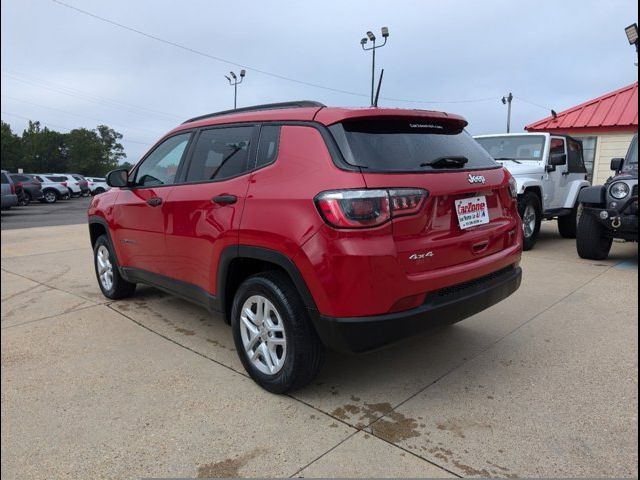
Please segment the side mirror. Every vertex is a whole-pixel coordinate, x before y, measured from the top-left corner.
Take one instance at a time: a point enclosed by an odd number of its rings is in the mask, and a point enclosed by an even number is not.
[[[549,165],[554,167],[556,166],[565,165],[567,161],[567,155],[564,153],[558,153],[554,154],[551,154],[549,160]]]
[[[624,158],[612,158],[611,161],[610,165],[610,169],[616,172],[616,173],[622,170],[623,165],[624,161]]]
[[[106,176],[106,183],[111,187],[126,187],[128,184],[128,170],[124,168],[116,169],[109,172]]]

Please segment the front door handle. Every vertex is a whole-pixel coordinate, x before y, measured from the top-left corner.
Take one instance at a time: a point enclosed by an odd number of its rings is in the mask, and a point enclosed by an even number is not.
[[[233,195],[219,195],[221,196],[216,196],[212,198],[212,202],[219,204],[232,204],[236,203],[238,199],[237,196]]]
[[[162,203],[162,199],[158,197],[154,197],[149,199],[148,199],[146,203],[151,206],[155,207],[161,205]]]

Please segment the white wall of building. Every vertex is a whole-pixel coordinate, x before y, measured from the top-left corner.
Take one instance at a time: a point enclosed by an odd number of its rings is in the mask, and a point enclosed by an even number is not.
[[[629,132],[625,133],[611,133],[598,135],[598,140],[596,148],[596,155],[594,167],[593,184],[595,185],[604,183],[609,176],[611,176],[610,163],[611,159],[617,157],[625,157],[627,151],[635,132]]]

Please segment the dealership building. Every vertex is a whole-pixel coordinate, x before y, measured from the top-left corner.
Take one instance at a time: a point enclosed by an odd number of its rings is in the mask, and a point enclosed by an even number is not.
[[[593,184],[601,184],[611,175],[610,166],[610,159],[616,157],[624,157],[633,137],[638,131],[638,81],[630,85],[586,102],[551,116],[527,125],[525,129],[530,132],[545,132],[570,135],[583,141],[585,162]]]

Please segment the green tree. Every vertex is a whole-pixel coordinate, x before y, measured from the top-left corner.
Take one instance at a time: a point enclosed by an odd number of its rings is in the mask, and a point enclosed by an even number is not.
[[[10,125],[1,120],[0,127],[0,162],[3,169],[13,172],[17,171],[22,157],[22,142],[20,136],[12,132]]]
[[[68,166],[68,162],[65,143],[65,135],[59,132],[51,130],[47,128],[41,128],[40,123],[29,121],[29,125],[22,135],[22,158],[20,163],[17,167],[22,168],[26,172],[62,172],[66,170]]]

